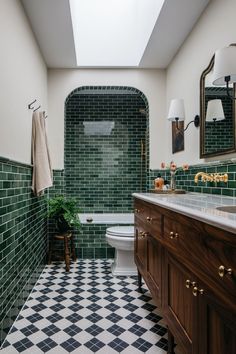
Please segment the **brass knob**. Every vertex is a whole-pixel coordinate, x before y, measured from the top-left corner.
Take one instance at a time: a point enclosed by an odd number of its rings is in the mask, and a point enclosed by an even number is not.
[[[135,211],[136,213],[140,213],[140,210],[136,208]]]
[[[191,282],[188,278],[185,283],[186,287],[186,288],[190,288],[191,286]]]
[[[231,275],[232,275],[232,269],[230,268],[226,269],[222,264],[220,267],[219,265],[218,272],[219,276],[223,278],[226,274]]]
[[[175,234],[172,230],[169,234],[171,239],[174,239],[179,237],[179,234],[176,232]]]
[[[149,223],[150,222],[152,221],[152,218],[148,216],[146,219]]]
[[[198,296],[199,294],[202,295],[203,295],[204,291],[203,289],[199,289],[195,286],[194,285],[192,292],[192,293],[194,296]]]
[[[196,286],[196,282],[193,282],[188,279],[187,279],[185,283],[186,287],[186,288],[195,287]]]

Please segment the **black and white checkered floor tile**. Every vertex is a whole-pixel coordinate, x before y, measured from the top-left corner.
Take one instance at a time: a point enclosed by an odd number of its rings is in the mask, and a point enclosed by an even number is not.
[[[110,354],[116,353],[131,354],[141,353],[158,354],[165,354],[167,349],[166,329],[147,289],[144,289],[144,294],[137,292],[137,277],[113,277],[110,271],[111,260],[82,260],[72,264],[70,272],[65,272],[63,264],[56,264],[46,267],[6,339],[0,354],[28,353],[33,354],[43,353],[52,354],[74,353],[79,354],[95,353]]]

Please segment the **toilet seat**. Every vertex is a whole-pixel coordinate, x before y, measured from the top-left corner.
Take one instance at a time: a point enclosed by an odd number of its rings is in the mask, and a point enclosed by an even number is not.
[[[126,237],[134,237],[134,226],[117,226],[108,228],[107,227],[106,234],[111,236]]]

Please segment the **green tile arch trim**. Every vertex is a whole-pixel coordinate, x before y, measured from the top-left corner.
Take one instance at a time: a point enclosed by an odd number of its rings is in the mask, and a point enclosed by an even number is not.
[[[65,101],[65,106],[70,97],[77,93],[80,94],[84,92],[85,91],[89,92],[90,94],[92,93],[99,94],[103,92],[106,93],[108,90],[110,93],[125,94],[138,94],[143,100],[145,104],[145,108],[148,116],[149,114],[149,106],[148,101],[144,93],[136,88],[128,86],[82,86],[73,90],[67,97]]]

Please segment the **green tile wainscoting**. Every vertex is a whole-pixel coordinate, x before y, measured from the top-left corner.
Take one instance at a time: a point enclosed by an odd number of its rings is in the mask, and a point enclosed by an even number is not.
[[[44,266],[46,258],[47,244],[47,219],[45,213],[46,208],[45,197],[38,198],[33,196],[31,190],[32,166],[12,161],[4,158],[0,158],[0,295],[0,328],[1,344],[4,339],[9,329],[29,294]]]
[[[229,196],[236,197],[236,160],[227,160],[225,161],[208,163],[204,164],[194,165],[190,166],[188,171],[179,170],[176,174],[176,188],[183,189],[190,192],[195,192],[213,194]],[[212,182],[208,182],[204,183],[199,179],[197,185],[194,181],[194,177],[198,172],[213,173],[228,173],[229,179],[227,183],[222,182],[216,183]],[[162,177],[169,181],[170,175],[168,171],[158,169],[156,170],[150,170],[148,179],[149,183],[148,189],[152,189],[154,184],[154,180],[159,172]]]
[[[0,158],[0,278],[0,290],[1,294],[0,309],[1,315],[0,319],[1,341],[5,338],[7,332],[36,281],[44,265],[47,248],[47,225],[45,215],[45,198],[36,198],[31,195],[31,178],[32,170],[31,166]],[[177,187],[188,191],[232,196],[236,197],[236,160],[227,160],[216,163],[210,163],[192,166],[186,172],[178,171],[176,175]],[[83,224],[81,232],[75,235],[77,254],[80,258],[113,258],[114,250],[105,242],[105,229],[111,225],[103,224]],[[201,171],[208,173],[228,173],[229,179],[228,183],[202,183],[194,184],[194,175]],[[65,172],[61,170],[54,170],[54,186],[49,189],[48,195],[52,197],[56,195],[65,194]],[[168,179],[170,174],[162,170],[149,170],[147,189],[152,188],[154,179],[159,172]],[[79,200],[81,212],[86,212],[83,202]],[[49,224],[49,234],[55,231]]]

